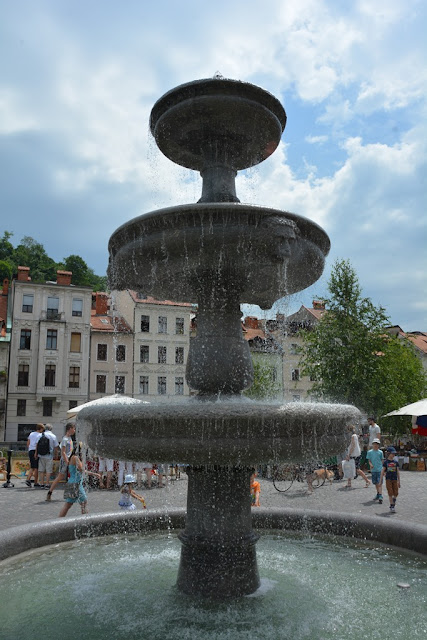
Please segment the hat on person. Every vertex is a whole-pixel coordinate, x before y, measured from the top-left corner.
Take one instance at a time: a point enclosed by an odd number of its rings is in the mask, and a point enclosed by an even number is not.
[[[125,477],[124,482],[125,484],[130,483],[134,483],[135,481],[135,476],[132,474],[126,474]]]
[[[396,449],[394,447],[390,446],[391,447],[387,447],[387,452],[390,453],[396,453]]]
[[[374,438],[376,439],[373,439],[372,443],[382,444],[381,443],[381,442],[378,438]]]

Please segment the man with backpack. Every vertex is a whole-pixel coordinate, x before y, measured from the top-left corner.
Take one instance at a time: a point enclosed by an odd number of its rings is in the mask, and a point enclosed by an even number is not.
[[[56,435],[52,431],[52,427],[49,423],[45,425],[45,430],[37,441],[35,454],[39,464],[38,469],[41,488],[50,489],[50,479],[53,468],[53,459],[54,453],[59,447]]]

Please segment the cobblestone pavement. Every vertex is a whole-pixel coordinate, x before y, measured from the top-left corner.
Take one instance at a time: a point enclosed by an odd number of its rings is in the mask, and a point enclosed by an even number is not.
[[[365,482],[360,478],[354,481],[351,489],[345,488],[345,481],[335,481],[317,489],[309,496],[306,491],[307,485],[295,482],[287,493],[278,493],[271,482],[261,478],[261,506],[266,508],[279,507],[289,507],[357,514],[371,515],[416,523],[427,526],[427,472],[401,472],[402,486],[394,514],[389,514],[388,497],[384,493],[384,503],[380,505],[372,499],[376,492],[374,487],[365,488]],[[63,485],[59,485],[53,494],[51,502],[45,502],[46,490],[25,487],[24,480],[12,478],[14,488],[5,489],[0,484],[0,530],[23,524],[43,521],[57,518],[63,502]],[[166,509],[186,506],[187,486],[186,474],[182,474],[181,479],[169,483],[168,487],[160,489],[154,487],[149,491],[143,488],[139,492],[146,497],[147,509]],[[119,495],[118,490],[108,491],[93,490],[88,492],[88,507],[91,514],[112,512],[119,510],[117,506]],[[68,517],[77,516],[81,513],[77,504],[70,511]]]

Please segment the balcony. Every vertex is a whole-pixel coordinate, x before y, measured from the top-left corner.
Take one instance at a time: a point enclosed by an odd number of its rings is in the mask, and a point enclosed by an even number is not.
[[[56,310],[48,309],[49,310],[45,310],[41,311],[40,317],[40,321],[52,322],[65,322],[65,312],[60,312]]]

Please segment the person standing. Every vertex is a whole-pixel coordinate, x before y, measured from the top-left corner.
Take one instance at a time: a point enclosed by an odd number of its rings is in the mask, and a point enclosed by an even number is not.
[[[78,489],[74,495],[65,498],[65,503],[60,512],[58,517],[65,517],[65,516],[73,505],[77,502],[80,504],[82,514],[87,514],[87,496],[83,484],[83,464],[81,460],[81,448],[76,446],[72,451],[67,462],[67,466],[69,470],[69,477],[66,485],[74,485]],[[88,475],[92,475],[99,478],[99,473],[89,471],[85,470]]]
[[[46,496],[46,501],[51,501],[52,492],[53,492],[59,482],[67,480],[68,461],[73,450],[73,442],[72,437],[75,433],[75,425],[69,422],[66,426],[66,431],[61,443],[61,456],[58,476],[56,478],[53,482]]]
[[[368,449],[372,448],[372,444],[375,438],[380,440],[381,436],[381,431],[380,427],[376,423],[374,417],[370,417],[368,418],[369,428],[369,436]]]
[[[354,459],[355,464],[356,476],[359,475],[365,480],[365,488],[369,488],[369,482],[368,478],[364,472],[359,468],[360,462],[361,453],[358,436],[356,432],[356,428],[351,424],[348,428],[351,433],[351,441],[347,453],[346,460]],[[351,478],[348,478],[347,487],[351,488]]]
[[[381,474],[381,483],[385,475],[386,481],[386,486],[389,498],[390,507],[390,512],[394,513],[397,498],[401,484],[400,483],[400,479],[399,462],[395,459],[396,449],[393,447],[388,447],[387,450],[388,455],[386,460],[383,462],[383,466]]]
[[[99,470],[100,479],[99,488],[102,489],[106,488],[108,491],[111,487],[111,484],[114,467],[114,460],[107,458],[99,457],[99,465],[98,472]],[[106,474],[106,484],[104,484],[104,471]]]
[[[372,449],[368,449],[367,455],[367,459],[369,463],[371,471],[371,478],[372,482],[376,487],[377,493],[374,499],[379,501],[379,504],[382,504],[383,500],[382,489],[382,484],[380,481],[384,457],[383,453],[380,449],[380,439],[373,439]]]
[[[50,489],[50,478],[52,473],[54,453],[60,449],[56,435],[52,431],[52,427],[50,424],[46,424],[44,433],[43,435],[47,438],[49,445],[49,452],[45,454],[41,452],[41,441],[43,440],[42,436],[37,443],[36,448],[36,454],[39,465],[39,476],[41,488]]]
[[[36,446],[38,441],[45,429],[44,425],[41,423],[36,424],[36,430],[31,432],[28,437],[27,444],[28,452],[30,463],[30,469],[28,473],[26,478],[25,483],[27,487],[31,487],[31,479],[34,475],[34,487],[40,487],[40,484],[38,482],[38,460],[36,454]]]

